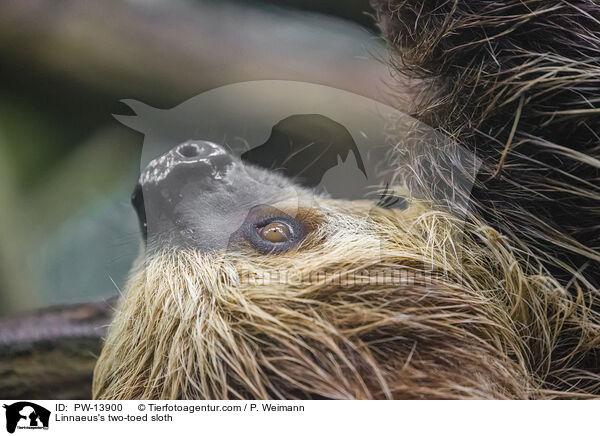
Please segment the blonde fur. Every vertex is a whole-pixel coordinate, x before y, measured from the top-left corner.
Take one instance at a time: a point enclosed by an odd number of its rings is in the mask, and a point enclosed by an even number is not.
[[[166,251],[140,261],[132,274],[94,374],[94,397],[98,399],[173,399],[300,398],[367,399],[465,398],[508,399],[587,397],[597,393],[600,377],[578,369],[578,364],[599,342],[598,314],[589,310],[582,295],[574,297],[540,268],[535,270],[516,260],[510,241],[475,219],[466,222],[414,202],[406,211],[391,211],[373,207],[370,203],[323,200],[317,213],[321,221],[304,244],[287,254],[261,255],[248,250],[221,254],[202,254],[192,251]]]

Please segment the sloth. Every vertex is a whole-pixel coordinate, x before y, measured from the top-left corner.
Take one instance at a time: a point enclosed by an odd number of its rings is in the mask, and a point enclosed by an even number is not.
[[[402,202],[333,199],[280,174],[234,157],[221,145],[199,140],[185,142],[148,164],[133,197],[145,241],[108,334],[94,374],[94,397],[98,399],[513,399],[598,398],[600,394],[600,318],[598,296],[600,246],[599,80],[600,6],[591,1],[515,0],[470,2],[385,0],[373,2],[383,34],[390,43],[398,79],[412,84],[411,113],[474,152],[482,161],[472,193],[453,186],[455,195],[468,197],[470,206],[459,214],[428,194],[449,180],[440,176],[448,163],[424,158],[422,147],[412,152],[398,145],[394,189],[407,197]]]

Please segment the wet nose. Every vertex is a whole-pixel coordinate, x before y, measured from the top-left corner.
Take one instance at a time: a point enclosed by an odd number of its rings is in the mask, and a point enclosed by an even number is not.
[[[205,141],[189,141],[176,146],[172,151],[172,153],[183,162],[193,162],[197,160],[210,160],[221,155],[226,154],[225,150],[220,146],[211,142]]]
[[[143,171],[132,197],[132,203],[137,213],[144,237],[147,231],[146,207],[158,208],[160,213],[167,212],[181,200],[183,191],[192,185],[196,192],[210,189],[223,178],[233,162],[232,156],[221,146],[208,141],[188,141],[176,146],[166,153],[150,162]]]
[[[150,162],[140,177],[140,184],[145,188],[151,185],[162,185],[160,189],[176,188],[180,185],[190,180],[199,181],[205,180],[210,183],[211,179],[217,179],[224,175],[234,159],[226,152],[224,148],[214,143],[206,141],[188,141],[175,147],[168,152]]]

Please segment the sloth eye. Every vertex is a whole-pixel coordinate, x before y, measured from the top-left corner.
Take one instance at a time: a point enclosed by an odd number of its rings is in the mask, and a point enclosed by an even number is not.
[[[298,244],[304,236],[304,231],[302,225],[294,218],[287,216],[278,216],[261,219],[252,223],[245,233],[245,237],[252,247],[261,253],[266,254],[273,254],[285,252]]]
[[[288,225],[284,223],[275,221],[268,224],[261,229],[260,230],[260,236],[267,241],[274,243],[281,243],[287,241],[291,236],[292,232]]]

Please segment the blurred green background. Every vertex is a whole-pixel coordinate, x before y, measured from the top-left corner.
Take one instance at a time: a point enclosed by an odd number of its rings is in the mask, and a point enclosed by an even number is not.
[[[382,45],[376,34],[367,0],[290,0],[200,1],[114,0],[82,2],[77,0],[3,0],[0,9],[0,316],[43,306],[97,299],[117,294],[139,247],[137,221],[128,200],[139,173],[139,162],[143,136],[119,124],[110,114],[127,114],[129,110],[118,100],[131,97],[161,108],[171,107],[201,92],[226,83],[257,79],[291,79],[323,83],[368,95],[375,93],[387,70],[381,61]]]

